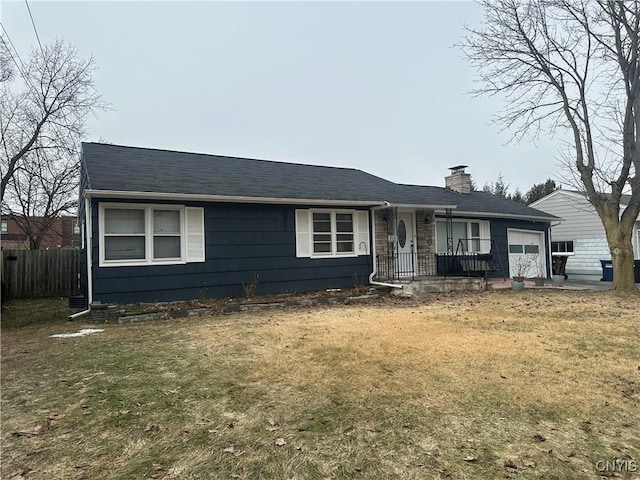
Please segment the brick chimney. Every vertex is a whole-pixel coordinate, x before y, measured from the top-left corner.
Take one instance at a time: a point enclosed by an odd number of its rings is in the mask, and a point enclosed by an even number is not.
[[[466,173],[465,172],[466,165],[458,165],[460,166],[449,167],[451,173],[445,179],[445,184],[446,188],[458,193],[467,194],[471,193],[471,175]]]

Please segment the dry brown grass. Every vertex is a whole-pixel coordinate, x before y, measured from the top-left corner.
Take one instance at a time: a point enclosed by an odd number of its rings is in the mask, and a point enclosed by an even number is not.
[[[3,332],[2,397],[3,479],[15,472],[29,478],[372,478],[598,478],[615,472],[598,472],[596,461],[624,460],[628,471],[640,461],[640,318],[638,297],[621,297],[608,293],[540,291],[502,292],[434,297],[423,302],[386,299],[370,305],[273,311],[124,326],[106,326],[106,332],[90,337],[62,340],[47,337],[70,327],[60,322]],[[639,472],[620,471],[621,478],[638,478]]]

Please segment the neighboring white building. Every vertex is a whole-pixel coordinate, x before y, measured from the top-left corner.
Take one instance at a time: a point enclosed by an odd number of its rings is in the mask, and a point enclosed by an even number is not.
[[[531,204],[531,207],[556,216],[562,219],[559,224],[552,224],[551,231],[551,249],[553,255],[564,255],[568,257],[566,268],[566,273],[570,279],[598,280],[602,279],[602,268],[600,260],[610,260],[611,257],[604,229],[599,216],[583,194],[579,192],[560,189]],[[640,222],[636,221],[632,240],[635,259],[640,259]],[[621,211],[626,205],[630,196],[623,195],[621,203]]]

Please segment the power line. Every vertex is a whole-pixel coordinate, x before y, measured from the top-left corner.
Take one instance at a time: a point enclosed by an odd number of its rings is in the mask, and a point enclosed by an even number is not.
[[[25,69],[24,63],[20,57],[18,52],[2,22],[0,22],[0,26],[4,33],[4,35],[0,35],[0,39],[7,49],[7,51],[27,85],[37,94],[37,90],[32,84],[26,72],[26,67]],[[11,49],[4,38],[5,36],[11,46]],[[13,53],[15,53],[15,58],[13,54]]]
[[[5,34],[0,36],[0,38],[5,46],[11,58],[14,62],[23,77],[25,76],[23,72],[24,68],[24,64],[18,53],[18,52],[10,38],[3,24],[0,21],[0,26]],[[4,37],[6,37],[8,41],[11,46],[11,49],[5,40]],[[13,57],[12,48],[15,53],[17,59]]]
[[[25,0],[25,4],[27,8],[28,12],[34,31],[38,44],[43,55],[44,57],[44,52],[36,27],[29,4],[28,5],[28,0]]]

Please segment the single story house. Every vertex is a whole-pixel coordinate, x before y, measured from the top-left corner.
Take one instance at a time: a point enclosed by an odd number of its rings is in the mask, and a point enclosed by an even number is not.
[[[560,218],[560,222],[553,222],[551,230],[551,248],[553,256],[567,256],[565,272],[569,278],[587,280],[601,280],[603,272],[600,260],[612,260],[604,228],[598,214],[582,192],[570,190],[559,189],[535,202],[531,206],[537,209]],[[636,221],[632,240],[635,259],[640,259],[640,221]],[[621,201],[621,212],[630,199],[630,195],[623,195]]]
[[[207,297],[245,296],[245,289],[255,287],[255,294],[311,291],[375,283],[398,286],[404,279],[426,276],[485,274],[506,276],[519,274],[523,264],[535,260],[541,270],[538,275],[549,276],[548,244],[550,223],[559,219],[552,215],[484,192],[472,191],[470,175],[464,172],[464,166],[455,167],[446,179],[446,188],[397,184],[356,169],[319,166],[92,143],[84,143],[82,155],[79,218],[86,255],[81,280],[88,302],[119,303],[170,301]]]

